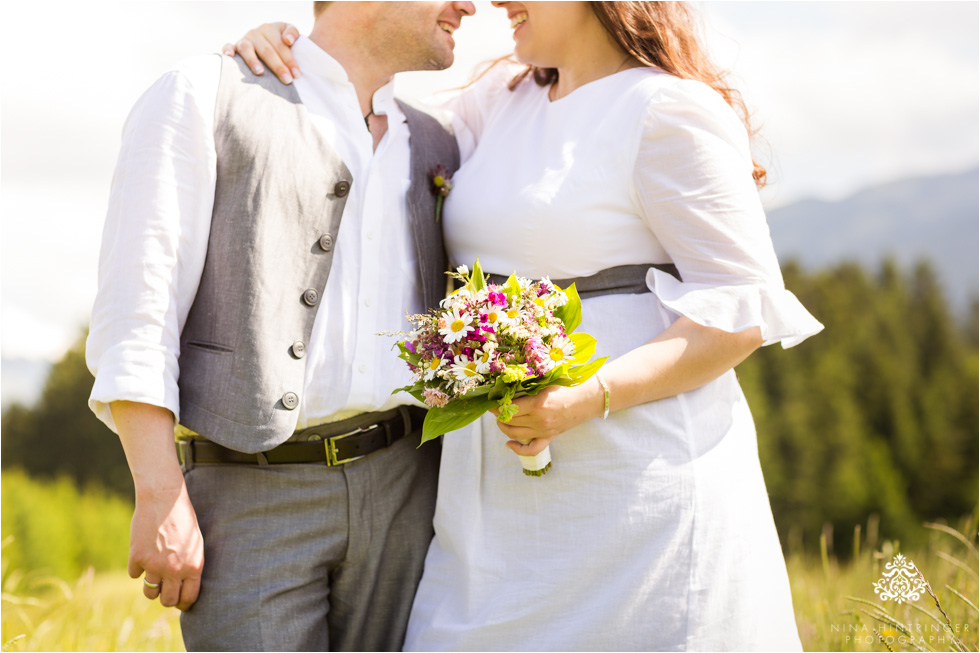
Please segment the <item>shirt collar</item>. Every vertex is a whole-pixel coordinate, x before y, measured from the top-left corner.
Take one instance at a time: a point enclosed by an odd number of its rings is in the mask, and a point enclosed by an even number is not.
[[[352,86],[346,71],[340,63],[306,36],[301,35],[293,46],[292,53],[304,74],[311,74],[338,83]],[[394,102],[394,85],[391,81],[376,90],[372,98],[372,110],[375,115],[384,115],[391,112]]]
[[[348,76],[342,65],[335,59],[306,36],[301,35],[297,40],[292,49],[292,53],[304,74],[310,74],[336,82],[350,84]]]

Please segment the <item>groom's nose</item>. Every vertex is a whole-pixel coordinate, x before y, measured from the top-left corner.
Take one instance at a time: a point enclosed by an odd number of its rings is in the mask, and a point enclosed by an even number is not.
[[[476,13],[476,8],[473,2],[452,2],[453,8],[456,11],[461,15],[471,16]]]

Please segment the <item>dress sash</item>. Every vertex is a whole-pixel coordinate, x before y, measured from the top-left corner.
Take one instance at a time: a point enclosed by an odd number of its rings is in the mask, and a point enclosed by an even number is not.
[[[646,275],[651,267],[671,275],[680,280],[679,272],[674,264],[633,264],[607,268],[589,276],[565,279],[550,279],[554,284],[564,289],[574,283],[580,297],[584,299],[603,295],[622,294],[636,294],[650,292],[646,282]],[[490,283],[501,284],[506,283],[507,277],[496,274],[490,274]]]

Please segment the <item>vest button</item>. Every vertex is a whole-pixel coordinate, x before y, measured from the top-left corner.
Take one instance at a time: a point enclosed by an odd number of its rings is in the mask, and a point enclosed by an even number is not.
[[[329,234],[325,234],[320,237],[319,242],[319,246],[324,252],[328,252],[332,249],[334,241],[333,237]]]
[[[306,346],[304,342],[300,341],[295,341],[291,346],[290,350],[292,354],[295,358],[300,359],[304,358],[306,351]]]
[[[304,291],[302,298],[304,302],[309,306],[314,306],[318,303],[319,297],[317,290],[311,288]]]
[[[299,398],[297,394],[292,392],[288,392],[283,395],[282,400],[283,406],[289,410],[293,410],[298,406],[299,402]]]
[[[341,198],[345,197],[349,193],[350,187],[350,183],[344,180],[342,180],[335,185],[334,189],[334,193],[336,197]]]

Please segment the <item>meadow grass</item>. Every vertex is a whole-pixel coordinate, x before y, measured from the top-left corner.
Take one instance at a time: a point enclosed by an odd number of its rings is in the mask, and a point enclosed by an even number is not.
[[[805,651],[978,651],[978,564],[976,518],[971,515],[954,528],[944,524],[924,524],[930,535],[926,547],[906,552],[897,541],[877,542],[876,524],[872,521],[866,529],[855,527],[852,550],[848,552],[844,563],[827,545],[833,538],[826,532],[820,536],[819,555],[789,554],[787,561],[798,627]],[[928,588],[917,599],[899,603],[895,600],[884,600],[875,593],[874,584],[882,579],[887,566],[899,552],[913,562]]]
[[[942,524],[925,526],[930,533],[928,546],[905,552],[897,541],[877,542],[876,528],[855,528],[852,551],[834,552],[827,543],[834,539],[824,532],[816,552],[792,551],[786,556],[797,621],[804,651],[978,651],[978,561],[975,517],[970,517],[954,528]],[[26,573],[8,569],[5,560],[3,574],[2,638],[4,651],[183,651],[177,612],[144,599],[140,584],[121,571],[87,572],[71,584],[37,572]],[[881,579],[886,566],[900,551],[915,564],[931,587],[919,599],[902,604],[880,599],[874,592],[874,583]]]
[[[139,581],[133,580],[124,572],[95,572],[91,568],[72,584],[41,574],[7,574],[3,585],[2,636],[4,651],[183,651],[177,611],[146,600],[142,595]]]

